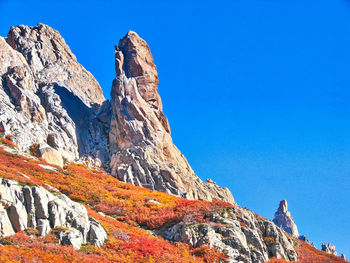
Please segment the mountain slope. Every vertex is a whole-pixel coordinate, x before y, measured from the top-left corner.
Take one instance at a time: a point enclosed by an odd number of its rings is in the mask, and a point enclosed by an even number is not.
[[[185,158],[172,142],[169,124],[162,111],[162,104],[158,91],[158,76],[148,44],[134,32],[129,32],[115,49],[116,75],[111,92],[111,101],[105,101],[100,87],[92,75],[80,65],[59,33],[46,25],[40,24],[35,27],[20,26],[11,28],[7,38],[0,38],[0,160],[0,262],[238,262],[248,263],[297,261],[304,262],[345,262],[338,257],[319,251],[306,242],[298,240],[271,221],[237,205],[228,189],[218,186],[212,181],[203,182],[195,174]]]
[[[66,246],[59,245],[55,233],[30,238],[22,232],[10,237],[3,237],[0,242],[0,261],[7,262],[12,259],[30,262],[33,258],[47,263],[51,258],[65,262],[71,261],[92,262],[99,260],[103,262],[218,262],[261,262],[276,257],[286,260],[295,260],[299,257],[301,262],[311,262],[310,258],[318,262],[345,262],[340,258],[315,249],[306,243],[293,238],[269,221],[244,208],[219,201],[193,201],[179,198],[165,193],[157,192],[119,181],[101,170],[92,170],[83,165],[70,164],[62,168],[49,165],[43,161],[29,155],[25,156],[17,155],[17,149],[4,146],[0,150],[0,177],[17,181],[22,185],[41,186],[50,191],[59,191],[75,201],[85,204],[90,216],[102,224],[107,233],[107,241],[100,249],[89,243],[78,251]],[[62,254],[70,255],[68,260]],[[31,229],[27,227],[26,231],[30,234]],[[2,143],[10,143],[4,139]],[[0,204],[4,204],[0,197]],[[216,251],[208,247],[214,247]]]

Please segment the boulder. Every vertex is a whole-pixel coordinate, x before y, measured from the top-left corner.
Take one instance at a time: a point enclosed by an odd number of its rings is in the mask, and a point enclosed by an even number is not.
[[[38,152],[40,157],[42,157],[47,163],[61,167],[63,167],[63,159],[61,154],[56,150],[48,146],[44,147],[39,148]]]
[[[90,229],[88,233],[88,239],[90,243],[96,246],[101,247],[104,243],[107,238],[107,235],[105,231],[101,225],[94,219],[91,217],[89,218],[90,224]]]
[[[76,249],[80,249],[83,242],[83,238],[81,232],[75,229],[66,229],[68,230],[60,231],[55,235],[59,238],[60,244],[65,245],[71,245]]]

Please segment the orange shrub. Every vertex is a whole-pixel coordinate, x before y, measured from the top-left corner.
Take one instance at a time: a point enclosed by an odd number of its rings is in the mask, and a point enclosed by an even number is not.
[[[136,226],[142,225],[152,229],[157,228],[171,222],[176,222],[188,214],[193,215],[197,221],[205,220],[210,212],[220,208],[232,207],[232,205],[218,201],[210,202],[185,200],[168,194],[157,192],[120,182],[115,178],[102,171],[93,171],[82,165],[67,165],[63,169],[56,167],[58,172],[45,169],[38,165],[42,161],[14,155],[5,151],[0,146],[0,177],[11,179],[27,184],[40,185],[47,188],[46,184],[53,186],[73,199],[86,204],[89,214],[101,223],[108,233],[108,241],[100,248],[89,245],[83,246],[80,251],[76,251],[69,247],[63,247],[57,244],[57,240],[54,235],[48,235],[44,238],[37,237],[29,238],[20,232],[9,239],[7,245],[0,247],[0,259],[5,262],[18,261],[29,262],[31,256],[35,262],[168,262],[218,262],[224,256],[213,249],[201,248],[192,251],[188,245],[180,243],[171,243]],[[110,216],[103,216],[95,211],[101,211]],[[152,203],[148,200],[156,200],[159,204]]]
[[[5,138],[1,137],[0,138],[0,143],[12,148],[15,148],[16,146],[12,141],[6,138],[7,136],[8,138],[8,135],[6,135]]]
[[[267,245],[271,245],[275,243],[275,238],[273,237],[264,237],[264,241]]]

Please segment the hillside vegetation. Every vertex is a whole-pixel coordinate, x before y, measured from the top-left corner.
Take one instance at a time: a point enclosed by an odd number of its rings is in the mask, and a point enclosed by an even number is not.
[[[12,236],[0,239],[0,262],[221,262],[225,261],[225,255],[205,245],[198,248],[192,248],[188,245],[180,242],[170,242],[158,236],[154,236],[150,230],[158,229],[168,224],[179,222],[187,215],[191,215],[191,220],[205,223],[210,214],[221,209],[234,208],[231,204],[220,201],[195,201],[179,198],[165,193],[155,192],[120,181],[101,170],[89,168],[81,164],[68,164],[62,168],[49,166],[41,159],[20,156],[9,152],[0,147],[0,177],[14,180],[27,185],[40,185],[50,191],[54,187],[74,200],[84,204],[90,215],[101,223],[107,232],[108,240],[101,248],[86,244],[79,250],[75,250],[70,246],[61,246],[53,233],[43,237],[37,236],[35,229],[29,229],[25,232],[19,232]],[[343,260],[320,251],[303,242],[295,240],[295,246],[300,258],[299,262],[344,262]],[[279,259],[271,259],[270,262],[285,262]],[[3,145],[8,142],[3,140]]]

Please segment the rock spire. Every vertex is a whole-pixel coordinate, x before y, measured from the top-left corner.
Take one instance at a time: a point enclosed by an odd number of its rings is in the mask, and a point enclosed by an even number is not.
[[[299,233],[296,225],[294,222],[290,212],[288,210],[288,204],[286,200],[282,200],[279,205],[278,209],[275,214],[274,217],[273,222],[278,226],[282,228],[288,233],[296,237],[299,237]]]
[[[111,159],[110,166],[113,175],[122,180],[158,191],[162,191],[192,199],[201,199],[205,200],[220,199],[233,203],[234,200],[229,190],[218,186],[213,181],[205,182],[201,181],[195,174],[185,158],[172,142],[169,123],[162,110],[162,103],[158,91],[158,76],[149,45],[134,32],[130,31],[126,36],[119,41],[119,45],[115,49],[116,78],[113,83],[111,95],[112,119],[109,138],[110,142]]]

